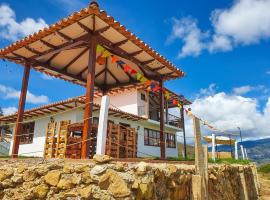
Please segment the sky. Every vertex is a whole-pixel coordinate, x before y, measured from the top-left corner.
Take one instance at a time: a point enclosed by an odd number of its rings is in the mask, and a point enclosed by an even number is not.
[[[166,86],[177,93],[185,95],[189,99],[193,101],[191,108],[193,113],[211,123],[220,129],[236,132],[237,127],[241,127],[244,137],[256,139],[270,136],[270,92],[269,88],[270,68],[270,59],[269,55],[270,49],[270,0],[240,0],[236,1],[224,0],[210,0],[206,1],[192,0],[149,1],[131,0],[108,0],[99,2],[100,7],[106,11],[140,38],[168,59],[187,74],[185,78],[167,82]],[[22,1],[12,0],[1,0],[0,5],[0,49],[13,42],[43,27],[47,26],[88,5],[89,1],[85,0],[26,0]],[[27,98],[26,109],[84,94],[85,88],[45,76],[35,71],[31,71]],[[0,61],[0,104],[5,114],[13,113],[17,110],[23,71],[22,67],[8,62]],[[188,135],[192,135],[192,121],[186,120]],[[203,129],[204,134],[210,134],[211,130]],[[174,113],[178,114],[175,109]]]

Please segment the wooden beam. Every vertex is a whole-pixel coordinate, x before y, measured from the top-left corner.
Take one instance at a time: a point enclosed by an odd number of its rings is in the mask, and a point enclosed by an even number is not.
[[[68,68],[73,64],[82,56],[88,51],[88,48],[86,48],[76,56],[61,70],[66,71],[67,71]]]
[[[81,77],[83,73],[87,71],[88,67],[84,67],[77,75],[76,73],[76,76]]]
[[[107,72],[113,77],[114,80],[115,78],[116,83],[120,83],[120,82],[115,75],[111,72],[109,68],[107,68]]]
[[[15,127],[15,131],[14,135],[12,151],[12,158],[17,158],[18,156],[20,140],[20,136],[19,135],[21,134],[23,117],[25,105],[26,98],[28,85],[30,72],[30,65],[28,64],[25,65],[23,77],[21,90],[19,103],[18,108],[17,118]]]
[[[66,109],[58,107],[59,106],[56,106],[54,107],[60,110],[65,111]]]
[[[30,47],[25,45],[24,48],[25,48],[29,51],[37,55],[41,55],[41,52],[38,51],[33,48]]]
[[[89,157],[90,149],[91,142],[90,137],[92,137],[91,132],[92,134],[93,109],[94,93],[94,89],[95,83],[94,85],[95,74],[96,58],[96,54],[97,38],[94,36],[92,36],[89,42],[90,42],[89,54],[87,79],[86,90],[86,96],[84,114],[84,124],[82,138],[82,144],[81,153],[82,159],[85,159]]]
[[[107,39],[100,35],[98,37],[98,42],[104,46],[105,48],[108,47],[110,52],[120,57],[122,57],[128,60],[129,60],[134,63],[139,67],[139,66],[147,70],[154,72],[155,76],[150,78],[147,74],[144,74],[145,77],[148,78],[155,80],[160,80],[161,78],[159,73],[152,71],[152,68],[144,64],[136,58],[134,57],[129,56],[127,52],[126,52],[122,49],[118,47],[113,43],[111,42]]]
[[[165,68],[165,66],[159,66],[161,67],[154,68],[153,71],[158,71]]]
[[[160,155],[161,159],[165,159],[166,157],[166,153],[165,151],[166,147],[164,139],[164,101],[163,84],[163,80],[160,80],[159,84],[160,88],[159,94],[160,106]]]
[[[144,65],[147,65],[153,62],[154,60],[155,62],[155,59],[151,59],[151,60],[141,62],[143,66]]]
[[[69,73],[65,71],[60,70],[62,69],[58,69],[54,67],[53,67],[46,63],[42,63],[37,61],[34,61],[32,64],[33,67],[37,67],[40,66],[52,71],[53,71],[59,74],[63,74],[62,75],[70,77],[74,79],[82,82],[85,83],[85,81],[82,77],[75,75]]]
[[[73,106],[69,106],[69,105],[64,104],[61,106],[67,107],[65,108],[73,109],[74,107]]]
[[[144,50],[140,50],[129,54],[128,55],[132,57],[136,56],[142,53],[143,51]]]
[[[45,62],[49,65],[50,65],[52,60],[60,54],[62,52],[59,52],[54,54]]]
[[[96,31],[97,32],[100,34],[104,33],[105,32],[109,29],[111,28],[111,26],[108,26],[104,27]]]
[[[40,42],[46,46],[52,49],[56,49],[57,47],[54,45],[44,40],[40,39]]]
[[[104,69],[100,71],[100,72],[95,75],[95,78],[97,78],[103,73],[107,70],[106,69],[105,67]]]
[[[72,38],[61,32],[57,31],[55,33],[59,35],[61,37],[67,41],[69,41],[74,40]]]
[[[123,40],[119,42],[113,44],[112,43],[113,47],[118,47],[122,45],[123,45],[129,41],[130,40],[126,39],[124,40]]]

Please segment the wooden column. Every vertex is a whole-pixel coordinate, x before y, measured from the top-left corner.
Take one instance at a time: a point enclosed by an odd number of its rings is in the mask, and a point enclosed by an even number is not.
[[[166,101],[165,104],[165,108],[166,114],[165,112],[166,116],[165,114],[166,118],[166,124],[169,124],[169,120],[168,122],[169,118],[168,107],[168,101]]]
[[[184,109],[183,105],[184,106],[182,102],[181,105],[180,113],[181,117],[181,123],[183,131],[184,148],[184,158],[187,159],[187,155],[186,144],[186,139],[185,128],[184,113]]]
[[[96,47],[97,45],[96,36],[93,36],[90,40],[89,54],[88,69],[87,74],[86,95],[85,105],[84,116],[84,123],[82,139],[83,140],[82,145],[81,151],[82,159],[90,158],[89,157],[89,151],[91,143],[90,137],[91,137],[93,119],[92,118],[93,111],[94,91],[95,68],[96,60]]]
[[[17,118],[15,127],[15,131],[13,141],[12,154],[12,158],[17,158],[18,156],[19,146],[20,140],[20,136],[22,128],[23,115],[24,113],[25,103],[27,92],[28,85],[29,79],[30,69],[30,65],[28,64],[25,65],[23,77],[21,90],[19,103],[18,107]]]
[[[159,92],[160,98],[160,151],[161,159],[165,159],[166,155],[165,154],[165,147],[166,149],[164,138],[164,101],[163,84],[163,80],[161,79],[159,83],[160,85],[160,94]]]

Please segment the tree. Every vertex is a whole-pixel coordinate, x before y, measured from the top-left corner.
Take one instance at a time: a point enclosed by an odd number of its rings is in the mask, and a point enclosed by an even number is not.
[[[2,108],[0,106],[0,116],[3,116],[4,115],[3,112]]]

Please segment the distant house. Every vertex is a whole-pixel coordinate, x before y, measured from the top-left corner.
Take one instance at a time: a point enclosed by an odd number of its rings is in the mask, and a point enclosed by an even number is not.
[[[136,143],[137,145],[137,156],[140,157],[159,156],[160,152],[159,141],[160,141],[159,122],[159,107],[157,99],[158,98],[155,94],[145,90],[138,86],[117,90],[113,90],[110,95],[109,123],[119,124],[124,127],[130,127],[135,129],[137,133]],[[28,123],[23,123],[20,140],[19,155],[43,157],[44,153],[46,140],[46,128],[51,121],[57,122],[70,120],[70,125],[83,122],[83,111],[85,103],[85,96],[81,96],[54,103],[25,111],[24,116],[24,120]],[[166,157],[176,157],[178,156],[176,132],[182,132],[182,124],[179,116],[174,116],[168,113],[168,109],[165,109],[166,117],[165,130],[166,152]],[[94,100],[94,110],[93,119],[94,125],[98,123],[101,94],[96,92]],[[16,122],[16,114],[0,118],[0,124],[11,123]],[[189,101],[185,100],[186,105],[190,103]],[[13,143],[11,142],[10,155]],[[172,107],[174,105],[168,105],[168,108]]]

